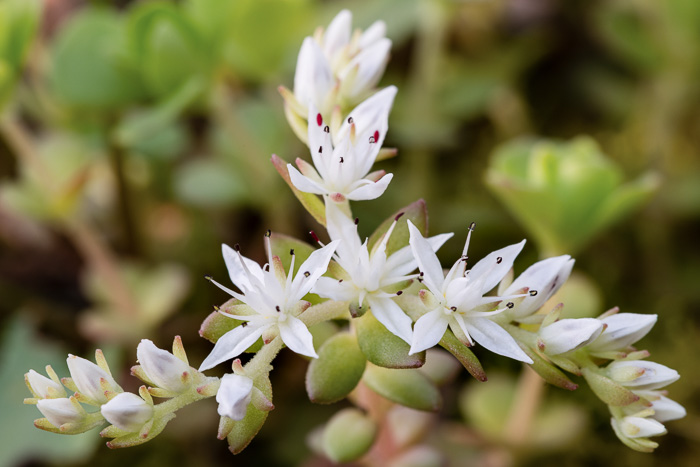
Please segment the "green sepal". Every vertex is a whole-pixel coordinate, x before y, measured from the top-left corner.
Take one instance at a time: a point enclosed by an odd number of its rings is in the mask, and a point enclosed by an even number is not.
[[[465,344],[458,340],[452,331],[448,329],[439,343],[439,345],[449,351],[464,367],[472,376],[478,380],[483,382],[487,380],[487,377],[483,368],[479,360]]]
[[[120,432],[124,434],[106,443],[107,447],[111,449],[131,447],[145,443],[151,440],[160,434],[164,429],[168,422],[175,418],[175,413],[167,413],[162,417],[157,419],[152,419],[150,427],[148,422],[140,432],[126,432],[115,427],[115,430],[108,427],[99,434],[102,436],[111,436]]]
[[[199,335],[213,343],[216,343],[220,337],[244,323],[243,321],[228,317],[214,310],[202,323],[199,331]],[[247,305],[242,304],[235,299],[231,299],[219,308],[223,311],[239,315],[249,315],[250,311]],[[263,344],[261,339],[258,340],[245,351],[253,353],[259,351]]]
[[[367,360],[376,365],[388,368],[417,368],[422,366],[425,361],[425,351],[412,355],[407,355],[411,347],[400,338],[396,336],[385,328],[371,313],[366,313],[365,315],[353,321],[356,325],[358,343],[361,350]]]
[[[244,450],[260,430],[265,422],[269,412],[260,410],[252,404],[248,406],[245,417],[239,421],[234,421],[230,431],[226,437],[229,444],[229,449],[233,454],[237,454]],[[267,373],[265,373],[254,380],[254,386],[259,389],[268,400],[272,403],[272,389],[269,378]]]
[[[287,162],[276,155],[272,155],[271,160],[275,168],[292,190],[294,194],[304,207],[314,218],[318,222],[324,226],[326,225],[325,212],[325,205],[317,195],[299,191],[293,184],[289,175],[287,167]]]
[[[338,401],[346,397],[359,383],[366,366],[366,360],[358,345],[356,337],[352,333],[345,332],[337,334],[325,342],[318,352],[319,358],[311,361],[306,374],[306,389],[310,400],[315,403],[326,404]]]
[[[363,376],[363,382],[376,393],[398,404],[418,410],[429,411],[438,411],[442,405],[442,398],[436,385],[419,371],[412,369],[395,369],[385,368],[373,365],[368,365]]]
[[[410,220],[419,230],[424,236],[428,236],[428,214],[426,204],[422,198],[399,210],[384,221],[379,226],[372,234],[369,239],[368,246],[370,252],[377,243],[389,229],[397,215],[403,213],[392,233],[391,238],[388,240],[386,252],[388,256],[409,244],[409,232],[406,220]]]
[[[343,463],[357,460],[369,451],[373,444],[378,430],[375,422],[361,411],[353,408],[347,408],[335,414],[325,427],[322,440],[324,453],[335,463]]]
[[[582,373],[587,382],[597,397],[607,404],[615,407],[626,406],[639,400],[639,396],[616,382],[588,368],[583,368]]]
[[[563,389],[572,391],[577,389],[578,385],[574,383],[561,371],[550,362],[544,358],[537,352],[532,349],[522,345],[521,348],[534,362],[529,366],[541,377],[548,383]]]

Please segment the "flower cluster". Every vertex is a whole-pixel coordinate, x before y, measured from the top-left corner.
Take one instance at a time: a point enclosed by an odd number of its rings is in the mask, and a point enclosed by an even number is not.
[[[228,440],[232,453],[240,452],[254,437],[272,409],[271,362],[284,346],[310,359],[305,385],[312,401],[326,404],[351,396],[354,402],[365,389],[398,404],[425,411],[437,410],[442,403],[438,385],[449,379],[433,368],[455,361],[435,346],[448,350],[473,376],[485,381],[483,368],[471,349],[477,347],[531,365],[547,382],[572,391],[577,387],[561,370],[583,376],[597,396],[611,408],[613,430],[625,444],[639,451],[652,451],[657,445],[648,438],[665,433],[664,422],[685,416],[685,410],[660,390],[680,377],[674,370],[643,360],[649,353],[632,348],[655,324],[657,316],[618,313],[616,308],[598,318],[561,319],[562,305],[550,303],[571,274],[575,261],[568,255],[547,258],[533,264],[513,280],[514,262],[525,246],[525,240],[494,251],[472,264],[467,254],[475,224],[469,226],[462,254],[446,272],[435,254],[453,234],[428,235],[427,210],[421,199],[392,215],[369,236],[362,238],[350,202],[376,199],[385,192],[393,176],[381,170],[369,172],[380,157],[397,88],[375,89],[385,66],[390,46],[381,21],[351,36],[349,12],[343,11],[323,30],[304,40],[297,64],[293,93],[282,89],[289,123],[310,149],[311,163],[301,160],[277,167],[295,193],[305,193],[307,203],[323,206],[321,220],[330,240],[326,244],[312,231],[315,246],[268,231],[265,237],[266,262],[262,265],[242,255],[239,246],[222,245],[222,255],[235,290],[206,277],[232,298],[204,320],[199,334],[216,344],[197,370],[190,367],[180,340],[176,337],[172,354],[143,339],[137,350],[138,362],[131,372],[149,385],[140,387],[139,395],[122,392],[99,350],[96,364],[72,355],[67,360],[72,377],[60,380],[49,366],[48,378],[30,370],[25,381],[45,418],[36,421],[38,428],[76,434],[109,421],[102,434],[112,438],[111,447],[131,446],[154,438],[182,406],[215,395],[220,417],[218,437]],[[337,461],[351,461],[363,455],[371,446],[377,431],[376,420],[353,408],[333,418],[324,435],[326,455]],[[232,372],[218,379],[201,373],[232,359]],[[334,335],[316,333],[316,326],[331,321]],[[364,427],[349,440],[344,437],[355,425]],[[100,408],[88,413],[81,404]],[[68,398],[63,385],[76,393]],[[155,405],[152,397],[168,399]]]

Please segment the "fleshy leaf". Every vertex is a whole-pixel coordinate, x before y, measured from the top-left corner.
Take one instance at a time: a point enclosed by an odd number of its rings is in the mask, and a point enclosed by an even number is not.
[[[616,382],[604,376],[589,369],[583,368],[583,375],[589,385],[598,398],[607,404],[613,406],[626,406],[640,399],[632,392]]]
[[[522,350],[532,359],[534,363],[530,365],[532,369],[548,383],[563,389],[572,391],[577,389],[578,385],[572,382],[566,375],[536,352],[531,349],[521,345]]]
[[[360,349],[367,359],[369,361],[376,365],[388,368],[417,368],[423,365],[425,361],[425,352],[421,352],[408,356],[410,346],[400,338],[396,336],[386,329],[370,312],[355,320],[357,332],[357,337]]]
[[[368,245],[370,251],[388,230],[398,214],[403,213],[403,216],[399,220],[387,244],[387,256],[400,249],[408,245],[409,235],[408,225],[406,219],[410,220],[419,230],[425,238],[428,234],[428,213],[425,201],[420,199],[415,202],[399,210],[388,218],[374,231],[370,237]]]
[[[356,386],[360,380],[365,369],[366,363],[364,355],[360,350],[355,336],[349,333],[339,333],[327,341],[318,352],[319,358],[311,361],[306,374],[306,389],[311,402],[326,404],[338,401],[347,396]]]
[[[377,426],[371,418],[355,408],[349,408],[336,413],[326,425],[323,435],[323,449],[325,453],[333,462],[340,463],[350,462],[358,459],[368,452],[372,446],[377,432]]]
[[[452,331],[448,329],[443,337],[440,341],[439,344],[457,358],[469,373],[478,380],[483,382],[487,380],[487,377],[479,360],[467,346],[456,338]]]
[[[229,445],[229,449],[233,454],[237,454],[247,447],[260,430],[265,422],[269,412],[259,410],[252,404],[248,406],[245,417],[239,421],[234,421],[231,431],[228,433],[227,438]],[[272,401],[272,389],[268,375],[265,374],[255,379],[254,384],[266,396],[269,401]]]
[[[412,369],[393,369],[380,367],[369,364],[363,377],[363,382],[376,393],[392,401],[410,408],[426,411],[438,411],[442,404],[442,398],[436,385],[420,372]]]
[[[292,190],[294,194],[304,207],[314,218],[318,222],[325,227],[325,205],[316,195],[299,191],[292,183],[287,168],[287,162],[276,155],[272,155],[271,160],[275,168]]]

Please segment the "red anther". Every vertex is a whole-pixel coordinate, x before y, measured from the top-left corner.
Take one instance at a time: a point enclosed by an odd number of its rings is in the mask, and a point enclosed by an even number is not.
[[[318,127],[319,126],[321,126],[323,122],[322,115],[319,113],[318,112],[316,119]]]
[[[312,237],[314,241],[318,243],[320,241],[318,237],[313,230],[308,233],[312,236]]]
[[[398,221],[404,214],[404,212],[400,212],[402,213],[397,214],[394,219],[396,221]]]
[[[374,141],[375,143],[378,142],[379,138],[379,131],[377,130],[376,129],[373,135]]]

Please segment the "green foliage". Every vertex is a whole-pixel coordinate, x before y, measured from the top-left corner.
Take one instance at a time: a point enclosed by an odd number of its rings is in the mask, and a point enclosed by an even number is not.
[[[393,369],[369,365],[363,376],[363,381],[367,386],[378,394],[394,402],[417,410],[428,411],[438,411],[442,405],[442,398],[436,385],[419,371],[415,369]]]
[[[358,459],[370,449],[377,433],[377,426],[371,418],[358,410],[349,408],[336,413],[325,427],[323,435],[323,446],[325,454],[334,462],[341,463],[350,462]]]
[[[318,351],[319,358],[311,361],[306,374],[306,389],[311,401],[318,403],[333,403],[346,397],[358,384],[365,369],[366,361],[358,346],[356,337],[349,333],[337,333],[323,344]]]
[[[22,66],[38,28],[41,4],[39,0],[3,0],[0,4],[0,111],[8,100],[14,88],[14,84],[20,75]]]
[[[388,331],[371,313],[367,313],[355,320],[359,346],[368,361],[378,366],[389,368],[417,368],[423,365],[425,361],[425,352],[420,352],[413,355],[407,355],[411,347],[400,338]]]

